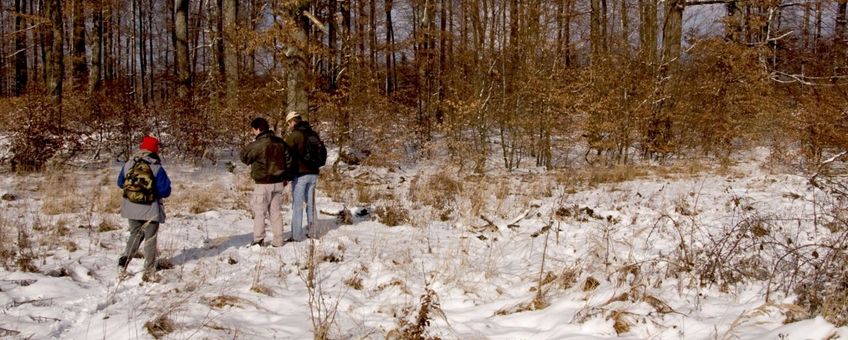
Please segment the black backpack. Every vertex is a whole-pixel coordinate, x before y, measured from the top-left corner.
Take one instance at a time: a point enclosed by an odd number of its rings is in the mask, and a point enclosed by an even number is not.
[[[155,177],[149,163],[143,159],[137,158],[132,166],[125,175],[125,180],[123,190],[123,197],[133,203],[149,205],[155,201]]]
[[[304,150],[301,159],[304,163],[311,168],[317,169],[326,164],[327,154],[327,150],[325,145],[318,134],[313,129],[300,129],[304,136]]]

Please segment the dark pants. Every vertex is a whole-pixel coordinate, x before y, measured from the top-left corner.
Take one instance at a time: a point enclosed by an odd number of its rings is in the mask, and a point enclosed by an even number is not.
[[[155,221],[146,221],[129,219],[129,225],[130,235],[123,255],[129,261],[137,251],[142,241],[144,241],[144,252],[145,262],[144,269],[148,272],[154,272],[156,269],[157,245],[157,232],[159,227],[159,223]]]

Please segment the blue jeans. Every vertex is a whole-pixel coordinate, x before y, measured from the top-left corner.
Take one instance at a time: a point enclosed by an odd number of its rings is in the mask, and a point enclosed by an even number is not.
[[[309,229],[317,219],[315,207],[315,191],[318,175],[312,174],[306,174],[295,177],[291,183],[292,191],[292,239],[298,241],[305,239],[304,231],[302,227],[302,216],[304,203],[306,204],[307,224],[307,229]]]

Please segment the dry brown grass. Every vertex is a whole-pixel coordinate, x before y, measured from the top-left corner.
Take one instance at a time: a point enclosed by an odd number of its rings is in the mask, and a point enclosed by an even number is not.
[[[824,295],[821,308],[821,315],[828,321],[839,327],[848,325],[848,290],[841,288],[832,288]]]
[[[597,288],[600,284],[598,280],[593,277],[589,276],[584,282],[582,289],[585,292],[591,291]]]
[[[172,195],[166,204],[178,211],[191,214],[197,214],[205,212],[227,208],[227,202],[233,202],[237,201],[234,196],[236,194],[227,192],[216,185],[205,184],[205,185],[191,183],[187,184],[181,183],[175,186]]]
[[[4,215],[0,213],[0,265],[1,265],[8,270],[16,253],[14,244],[15,236],[15,229],[10,220]]]
[[[358,274],[354,274],[354,275],[344,280],[344,284],[356,290],[362,290],[363,288],[363,281],[361,277],[360,278]]]
[[[145,322],[144,327],[155,339],[160,339],[175,331],[176,327],[175,323],[169,318],[165,315],[161,315],[156,318],[152,320]]]
[[[71,213],[78,213],[83,211],[87,200],[81,194],[79,187],[78,176],[61,169],[47,173],[38,188],[38,194],[42,199],[41,212],[47,215],[55,215]]]
[[[628,317],[631,313],[617,310],[613,312],[611,317],[614,322],[613,327],[617,334],[618,335],[624,334],[630,331],[633,324]]]
[[[405,208],[398,204],[393,202],[391,202],[384,205],[379,206],[375,209],[375,213],[377,216],[379,221],[387,226],[397,226],[405,224],[410,221],[410,217],[409,213]]]
[[[242,305],[244,301],[240,298],[230,295],[218,295],[220,296],[209,297],[205,297],[201,298],[201,302],[213,308],[221,309],[227,307],[238,307]]]
[[[108,232],[113,231],[120,230],[122,226],[118,223],[111,219],[112,218],[105,217],[97,227],[97,232]]]
[[[444,173],[440,173],[427,177],[417,176],[411,180],[409,191],[409,196],[413,202],[419,203],[430,206],[438,210],[443,210],[452,206],[456,199],[461,193],[463,189],[463,184],[456,179]]]

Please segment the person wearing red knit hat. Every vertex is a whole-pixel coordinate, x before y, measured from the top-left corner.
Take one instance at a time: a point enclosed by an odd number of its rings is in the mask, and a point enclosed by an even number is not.
[[[130,235],[123,253],[118,262],[120,275],[126,275],[126,270],[130,261],[143,241],[145,258],[143,280],[147,282],[159,282],[159,277],[156,272],[157,242],[157,234],[159,225],[165,221],[165,213],[162,199],[168,197],[171,192],[171,183],[158,155],[159,147],[159,140],[152,136],[144,136],[139,147],[139,151],[123,165],[118,176],[117,184],[123,191],[123,198],[121,206],[121,216],[128,219]]]

